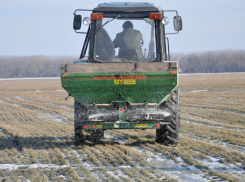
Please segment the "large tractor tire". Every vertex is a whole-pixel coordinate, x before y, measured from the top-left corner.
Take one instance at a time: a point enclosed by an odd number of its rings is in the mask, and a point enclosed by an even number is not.
[[[85,142],[85,137],[82,132],[82,129],[84,124],[84,120],[86,116],[87,111],[85,107],[80,103],[75,100],[74,103],[74,134],[75,132],[74,144],[77,145],[81,144]]]
[[[164,125],[160,125],[160,129],[156,129],[156,142],[161,143],[168,146],[169,145],[174,145],[176,146],[179,142],[180,124],[180,111],[179,98],[178,89],[177,89],[173,91],[170,96],[171,97],[171,101],[165,102],[162,107],[162,109],[166,110],[171,113],[171,116],[169,118],[169,123],[171,124]]]
[[[103,130],[99,130],[87,131],[85,136],[84,134],[82,131],[83,127],[85,124],[87,120],[87,110],[85,106],[84,106],[80,103],[75,100],[74,105],[74,129],[75,135],[74,144],[77,145],[84,144],[86,139],[91,140],[97,142],[102,138],[104,137],[104,132]]]
[[[104,130],[92,130],[94,131],[89,131],[90,136],[89,134],[88,139],[95,143],[99,143],[102,137],[103,139],[104,135]]]

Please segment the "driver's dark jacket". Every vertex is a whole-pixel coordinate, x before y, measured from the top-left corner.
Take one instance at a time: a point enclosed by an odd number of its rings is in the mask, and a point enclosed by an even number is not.
[[[123,49],[128,49],[133,50],[131,49],[137,50],[138,56],[140,59],[142,56],[141,47],[140,47],[142,36],[142,35],[139,31],[132,28],[128,28],[126,29],[125,29],[121,32],[116,35],[116,37],[113,42],[115,48],[118,48],[119,46],[120,50],[119,51]]]
[[[96,59],[103,61],[109,61],[113,58],[115,54],[115,50],[111,39],[106,30],[102,28],[97,34],[96,37],[95,54]]]

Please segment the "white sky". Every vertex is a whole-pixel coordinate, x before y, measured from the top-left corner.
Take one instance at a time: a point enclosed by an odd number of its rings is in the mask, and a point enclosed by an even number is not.
[[[95,0],[41,0],[37,1],[29,0],[0,0],[0,56],[23,56],[36,55],[59,56],[79,56],[81,51],[85,35],[75,33],[72,27],[73,23],[73,13],[75,9],[92,9],[100,3],[111,1]],[[183,21],[183,30],[177,35],[169,35],[170,43],[170,49],[171,53],[184,53],[226,49],[245,49],[245,0],[184,0],[151,0],[150,2],[155,3],[165,10],[177,10],[182,17]],[[140,0],[130,0],[133,2],[148,2]],[[171,21],[169,27],[173,26]]]

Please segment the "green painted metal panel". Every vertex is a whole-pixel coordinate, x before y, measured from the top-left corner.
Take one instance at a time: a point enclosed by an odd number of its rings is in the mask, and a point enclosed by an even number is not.
[[[177,78],[177,74],[171,74],[167,71],[162,72],[149,72],[127,73],[127,75],[123,74],[103,73],[78,73],[70,74],[68,73],[65,77],[61,77],[62,87],[72,96],[78,101],[84,105],[96,103],[97,104],[109,104],[118,97],[119,93],[127,100],[131,103],[159,103],[177,86],[178,82]],[[130,79],[135,80],[135,84],[115,84],[113,79],[110,80],[111,76],[117,77],[117,75],[130,76],[146,76],[146,79]],[[102,79],[106,80],[96,80],[96,78]]]

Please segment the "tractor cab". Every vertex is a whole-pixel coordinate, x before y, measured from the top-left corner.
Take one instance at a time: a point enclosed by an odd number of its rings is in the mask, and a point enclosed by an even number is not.
[[[127,3],[119,2],[117,3],[102,3],[92,10],[77,9],[74,13],[74,22],[73,27],[76,32],[86,34],[85,40],[81,54],[80,59],[84,58],[86,51],[89,51],[88,62],[162,62],[169,59],[169,48],[164,27],[169,23],[169,18],[164,15],[165,12],[170,12],[163,10],[151,3]],[[178,33],[182,28],[182,19],[175,10],[176,14],[173,20],[174,28]],[[76,13],[81,11],[91,11],[91,15],[82,19],[81,15]],[[79,30],[83,24],[88,27],[87,32],[79,32]]]

